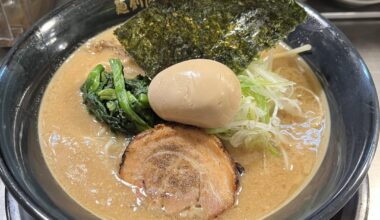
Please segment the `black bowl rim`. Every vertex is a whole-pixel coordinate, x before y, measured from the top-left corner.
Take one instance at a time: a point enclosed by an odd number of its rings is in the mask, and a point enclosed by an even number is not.
[[[371,141],[366,143],[364,147],[368,150],[367,154],[361,156],[363,162],[361,166],[356,167],[355,171],[351,176],[352,184],[347,184],[338,191],[333,198],[328,201],[321,207],[313,212],[309,217],[309,219],[321,218],[321,216],[327,219],[331,217],[344,206],[344,204],[340,205],[340,201],[348,201],[354,194],[366,176],[375,154],[379,138],[380,123],[379,110],[379,101],[378,103],[376,88],[369,70],[362,57],[344,34],[333,24],[305,3],[298,3],[307,11],[308,15],[314,18],[319,22],[324,22],[336,32],[340,34],[340,35],[354,53],[358,60],[364,64],[364,72],[368,73],[367,77],[370,82],[371,86],[375,95],[374,105],[377,111],[373,111],[373,115],[376,120],[372,129],[373,132]],[[0,151],[0,176],[3,182],[19,204],[20,204],[34,217],[41,219],[53,219],[54,217],[46,210],[33,201],[33,200],[17,183],[11,175]],[[38,30],[41,25],[50,20],[50,19],[71,6],[75,2],[82,2],[79,0],[71,0],[61,6],[53,10],[43,17],[37,22],[27,31],[17,41],[5,57],[3,62],[0,66],[1,71],[13,56],[23,42]]]
[[[371,87],[375,100],[372,100],[375,108],[372,112],[373,117],[375,120],[371,129],[372,133],[368,133],[368,137],[373,137],[365,144],[364,148],[368,150],[366,154],[361,155],[360,160],[362,163],[357,166],[351,175],[349,181],[351,184],[346,183],[333,197],[317,210],[308,217],[311,219],[330,219],[354,196],[361,184],[366,177],[372,161],[375,155],[379,139],[380,124],[379,101],[375,84],[368,68],[360,54],[343,32],[334,25],[315,10],[306,4],[302,3],[301,4],[310,16],[316,19],[320,23],[324,22],[328,24],[329,28],[334,30],[347,45],[353,53],[357,59],[357,62],[363,63],[363,72],[367,77],[368,81],[371,85]],[[341,203],[341,201],[346,201],[345,203]]]
[[[8,169],[8,167],[3,158],[2,152],[0,150],[0,177],[7,188],[18,203],[24,207],[26,211],[34,217],[38,219],[44,219],[48,220],[55,218],[46,210],[45,210],[35,202],[33,200],[17,183]],[[49,12],[30,27],[16,42],[4,58],[0,66],[0,72],[8,62],[14,55],[24,41],[34,34],[42,25],[61,12],[70,7],[75,0],[69,0],[69,1],[57,8]]]

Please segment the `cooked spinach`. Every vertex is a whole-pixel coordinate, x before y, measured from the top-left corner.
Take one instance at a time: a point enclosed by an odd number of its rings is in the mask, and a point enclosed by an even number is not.
[[[162,70],[176,63],[190,59],[201,58],[212,59],[224,63],[237,73],[243,71],[259,52],[275,45],[275,43],[282,39],[306,18],[306,12],[293,0],[240,0],[236,1],[224,0],[156,0],[150,4],[148,8],[143,10],[129,20],[114,32],[127,51],[146,72],[148,76],[153,77]]]
[[[148,88],[150,81],[147,77],[139,76],[130,80],[125,80],[123,72],[123,67],[121,61],[117,59],[111,59],[110,61],[112,72],[106,72],[104,67],[101,65],[97,65],[90,73],[86,81],[81,87],[83,102],[86,106],[89,112],[95,116],[100,122],[103,122],[109,125],[113,131],[121,132],[126,134],[133,135],[139,132],[149,129],[159,122],[159,119],[150,107],[147,96]]]

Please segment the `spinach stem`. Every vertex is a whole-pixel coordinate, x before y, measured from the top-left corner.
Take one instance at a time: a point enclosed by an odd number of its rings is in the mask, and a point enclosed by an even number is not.
[[[129,102],[127,92],[125,88],[125,82],[123,72],[123,67],[121,61],[118,59],[110,59],[109,63],[110,62],[112,70],[113,79],[115,87],[115,91],[117,98],[118,101],[121,108],[128,116],[131,121],[135,122],[139,130],[142,131],[147,130],[151,128],[136,112],[134,112]]]
[[[104,69],[103,65],[99,64],[91,71],[86,81],[86,85],[85,87],[88,92],[94,92],[99,88],[100,84],[100,78],[101,74],[104,70]]]
[[[109,89],[105,89],[98,92],[97,94],[101,100],[105,100],[112,101],[117,99],[117,97],[114,89],[107,88]]]

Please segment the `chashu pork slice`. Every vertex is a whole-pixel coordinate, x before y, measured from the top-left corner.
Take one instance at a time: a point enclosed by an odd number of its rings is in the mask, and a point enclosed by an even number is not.
[[[235,165],[217,137],[208,134],[200,129],[176,125],[159,125],[154,128],[138,135],[134,139],[129,145],[124,155],[119,174],[123,180],[140,188],[143,192],[138,195],[141,199],[145,200],[150,208],[163,210],[166,214],[192,218],[210,219],[217,216],[234,204],[236,189],[237,191],[237,174]]]

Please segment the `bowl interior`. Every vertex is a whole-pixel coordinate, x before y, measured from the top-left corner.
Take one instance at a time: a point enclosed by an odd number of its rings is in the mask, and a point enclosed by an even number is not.
[[[95,0],[78,0],[65,5],[40,21],[24,36],[8,55],[4,63],[0,68],[0,122],[1,126],[0,145],[0,167],[3,180],[16,199],[34,215],[41,218],[70,219],[90,219],[96,217],[82,208],[61,189],[50,173],[42,156],[39,144],[37,129],[38,112],[43,93],[49,81],[62,62],[82,43],[96,34],[133,16],[138,10],[122,16],[116,15],[113,1]],[[378,107],[376,91],[370,75],[363,61],[344,35],[310,8],[304,6],[309,15],[307,22],[296,29],[285,41],[293,48],[309,42],[314,47],[312,52],[302,56],[316,73],[324,88],[328,98],[331,115],[331,136],[326,156],[319,170],[308,186],[290,203],[269,218],[291,219],[311,217],[326,218],[330,217],[340,209],[354,193],[365,176],[376,147],[378,131]]]

